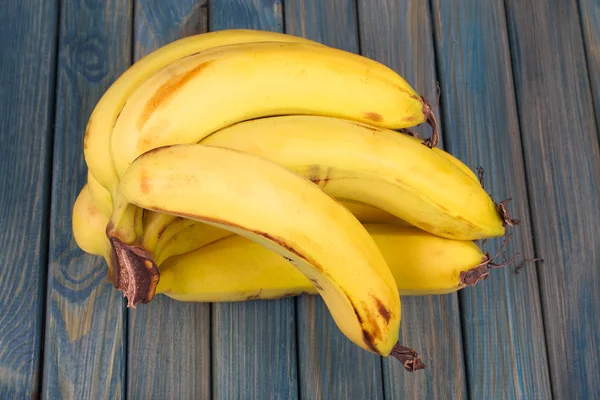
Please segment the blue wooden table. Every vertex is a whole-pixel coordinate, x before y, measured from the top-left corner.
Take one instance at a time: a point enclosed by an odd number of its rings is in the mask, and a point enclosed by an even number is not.
[[[592,0],[2,0],[0,20],[0,399],[46,398],[51,399],[200,399],[204,398],[261,399],[600,399],[600,154],[598,142],[600,106],[600,1]],[[76,246],[71,231],[71,209],[76,196],[87,179],[81,144],[88,117],[103,92],[130,64],[163,44],[198,32],[244,27],[292,33],[371,57],[399,71],[422,95],[435,100],[439,81],[441,97],[436,112],[441,124],[442,146],[474,168],[484,166],[486,189],[495,199],[512,198],[511,212],[522,221],[507,249],[510,254],[520,250],[522,258],[542,257],[544,261],[526,266],[518,275],[512,267],[493,271],[489,279],[453,295],[403,298],[401,342],[419,351],[428,369],[408,374],[395,359],[382,359],[355,346],[339,332],[320,298],[307,296],[279,300],[221,304],[185,304],[158,295],[150,304],[127,310],[122,296],[106,281],[104,260],[85,254]],[[491,240],[485,245],[493,253],[500,243]]]

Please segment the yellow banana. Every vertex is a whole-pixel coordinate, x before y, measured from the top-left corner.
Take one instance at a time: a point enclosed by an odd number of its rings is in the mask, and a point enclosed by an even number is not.
[[[145,81],[157,71],[180,59],[212,48],[239,43],[270,41],[285,42],[298,42],[318,44],[305,38],[274,32],[255,30],[233,29],[213,32],[196,35],[177,40],[156,50],[142,58],[123,73],[109,88],[98,102],[89,119],[84,138],[84,156],[89,169],[98,182],[114,196],[119,180],[110,156],[110,138],[118,116],[130,95]]]
[[[362,56],[326,46],[295,42],[280,43],[264,42],[237,44],[215,48],[175,61],[143,82],[129,98],[117,120],[111,138],[111,153],[118,175],[122,176],[130,163],[139,155],[151,149],[165,145],[193,143],[222,128],[238,122],[255,118],[284,114],[309,114],[335,116],[388,128],[401,128],[413,126],[427,121],[433,124],[433,114],[429,106],[402,77],[384,65]]]
[[[293,115],[258,119],[240,123],[218,131],[202,140],[201,144],[229,148],[257,155],[278,163],[308,178],[334,197],[354,200],[374,206],[426,231],[443,237],[460,240],[472,240],[501,236],[505,234],[505,221],[497,206],[473,176],[464,172],[467,167],[456,167],[460,162],[438,148],[430,149],[422,145],[419,139],[392,131],[344,119],[329,117]]]
[[[195,219],[238,234],[256,242],[286,258],[313,283],[324,300],[337,326],[354,343],[364,349],[383,356],[394,355],[399,348],[397,343],[401,312],[399,294],[392,275],[375,243],[357,219],[345,208],[309,181],[277,164],[253,155],[223,148],[194,144],[163,147],[147,152],[136,159],[122,177],[119,190],[125,200],[142,208]],[[136,236],[132,218],[123,218],[127,211],[117,211],[107,231],[118,263],[115,267],[116,286],[127,296],[131,305],[151,299],[158,272],[136,245],[125,241]],[[115,210],[125,210],[128,205],[120,205]],[[119,226],[120,221],[130,225]]]
[[[95,255],[103,256],[108,264],[110,252],[110,244],[106,236],[105,231],[109,218],[100,208],[94,200],[91,194],[90,188],[87,183],[79,193],[74,204],[72,212],[72,228],[74,238],[77,244],[84,252]]]
[[[303,275],[278,255],[247,239],[211,225],[198,223],[206,229],[202,232],[199,228],[193,232],[182,229],[177,235],[193,237],[194,250],[172,256],[160,263],[161,277],[155,292],[183,301],[237,301],[249,298],[269,299],[300,293],[318,294],[314,285]],[[364,223],[365,227],[381,251],[394,277],[401,295],[411,296],[449,293],[474,284],[488,275],[489,257],[472,241],[457,241],[439,237],[407,225],[389,225],[377,223]],[[91,197],[87,185],[82,188],[73,208],[73,229],[76,242],[83,251],[108,258],[110,245],[104,232],[109,218],[102,213]],[[358,203],[356,210],[372,211]],[[223,296],[213,300],[218,292]],[[344,204],[353,204],[345,200]]]
[[[190,252],[169,258],[161,264],[161,278],[156,291],[177,300],[205,302],[241,301],[251,299],[270,299],[306,293],[317,294],[315,287],[308,279],[277,254],[241,236],[232,235]],[[364,224],[367,230],[381,251],[389,266],[401,295],[415,295],[446,294],[474,284],[487,274],[488,258],[474,242],[446,239],[425,232],[414,227],[376,224]]]
[[[148,247],[144,246],[149,252],[153,253],[155,262],[159,267],[165,259],[177,255],[189,252],[193,250],[206,245],[227,236],[232,235],[229,231],[225,231],[215,227],[196,221],[185,218],[177,218],[172,222],[159,232],[158,238],[154,239],[148,239],[146,243],[156,243],[152,250]],[[340,203],[345,207],[362,223],[388,223],[400,225],[407,225],[407,223],[383,211],[361,203],[348,200],[341,200]],[[146,230],[143,237],[147,236]]]
[[[94,203],[105,215],[110,216],[112,212],[112,198],[110,192],[99,183],[91,173],[88,168],[87,179],[88,177],[87,186]]]

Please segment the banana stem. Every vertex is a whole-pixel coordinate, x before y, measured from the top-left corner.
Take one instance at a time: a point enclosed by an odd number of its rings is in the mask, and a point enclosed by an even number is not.
[[[135,308],[136,304],[140,303],[144,304],[150,302],[154,296],[157,285],[159,281],[160,274],[151,254],[142,247],[123,243],[116,237],[111,237],[110,240],[112,252],[112,260],[113,268],[112,272],[109,276],[111,283],[115,286],[117,290],[121,290],[128,301],[128,307]]]
[[[431,138],[427,138],[422,143],[430,148],[438,146],[439,140],[439,136],[437,122],[435,115],[427,99],[421,96],[423,103],[423,112],[426,117],[426,122],[431,126],[432,130],[432,134]]]
[[[497,206],[499,212],[503,221],[504,226],[508,225],[512,227],[520,224],[520,220],[516,219],[511,219],[511,218],[505,205],[513,199],[511,197],[500,202]]]
[[[152,254],[142,246],[143,229],[142,218],[142,209],[130,203],[122,196],[118,196],[109,222],[106,228],[106,234],[110,244],[110,262],[107,276],[109,280],[117,290],[121,290],[128,301],[128,307],[135,308],[136,304],[150,302],[153,298],[160,275]]]
[[[460,287],[469,286],[473,286],[481,280],[487,279],[490,269],[495,268],[502,268],[512,263],[516,259],[520,252],[515,253],[511,258],[507,260],[506,255],[503,262],[499,264],[493,262],[499,255],[501,251],[512,237],[512,232],[507,238],[503,240],[494,257],[490,257],[489,251],[487,252],[481,264],[469,270],[461,272],[459,276],[459,283]]]
[[[422,361],[418,353],[410,348],[401,345],[398,342],[393,348],[390,355],[399,360],[407,371],[412,372],[422,369],[426,369],[426,365]]]

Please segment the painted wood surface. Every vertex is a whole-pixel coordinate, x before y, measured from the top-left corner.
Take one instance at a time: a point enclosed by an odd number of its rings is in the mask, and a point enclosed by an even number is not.
[[[107,266],[104,259],[81,252],[73,238],[71,220],[73,203],[87,179],[87,170],[83,155],[83,139],[88,119],[95,105],[109,85],[129,66],[130,46],[131,13],[129,0],[112,0],[104,4],[81,1],[62,2],[58,59],[52,191],[52,213],[50,221],[50,243],[46,307],[46,319],[43,397],[48,399],[63,398],[79,398],[112,399],[123,398],[125,394],[125,314],[123,297],[106,279]]]
[[[432,5],[438,69],[440,78],[442,114],[447,148],[473,169],[481,165],[485,170],[484,187],[496,202],[512,197],[508,207],[513,217],[521,220],[521,226],[506,229],[514,235],[505,249],[510,256],[518,251],[523,255],[519,259],[534,257],[525,174],[523,163],[518,116],[516,106],[503,1],[456,0],[452,1],[433,0]],[[516,275],[513,267],[491,271],[489,279],[459,293],[469,398],[550,398],[550,388],[545,349],[544,331],[535,265],[529,265]],[[482,247],[494,254],[501,240],[490,240]],[[524,130],[524,138],[532,132]]]
[[[394,359],[383,359],[383,367],[386,399],[422,398],[433,399],[457,399],[466,398],[465,374],[461,335],[460,314],[457,294],[439,296],[414,297],[404,296],[402,302],[401,341],[421,353],[427,369],[414,374],[407,374],[403,367]],[[358,1],[361,52],[366,56],[381,62],[395,70],[434,105],[438,94],[433,40],[428,3],[405,0],[385,0],[375,3],[365,0]],[[425,138],[431,136],[431,129],[426,125],[413,129]],[[440,121],[439,106],[436,110],[436,117]],[[442,131],[440,146],[444,144]]]
[[[298,363],[299,373],[300,395],[301,399],[383,399],[381,357],[359,348],[344,336],[333,320],[321,296],[299,296],[297,300]],[[355,53],[359,53],[356,6],[354,0],[323,1],[317,0],[287,0],[284,5],[286,33],[306,37],[327,45]]]
[[[210,350],[210,304],[190,303],[179,302],[159,294],[148,304],[129,310],[128,351],[128,399],[208,399],[211,393]],[[137,0],[135,4],[134,21],[134,62],[155,49],[180,38],[207,31],[207,1],[185,0],[166,2],[159,0]]]
[[[213,399],[294,399],[298,397],[298,375],[297,364],[295,302],[293,298],[274,300],[258,300],[234,303],[214,303],[212,310],[212,349]],[[209,27],[211,31],[236,28],[248,28],[283,32],[283,6],[280,0],[209,0]]]
[[[0,395],[9,398],[29,398],[39,393],[44,294],[47,260],[50,174],[51,166],[52,130],[56,59],[56,40],[58,21],[58,1],[32,1],[25,3],[19,0],[3,1],[0,11],[0,102],[0,207],[0,317]]]
[[[516,90],[523,140],[523,147],[527,170],[536,250],[545,260],[539,269],[541,294],[542,298],[553,394],[556,399],[600,399],[600,350],[600,244],[600,153],[578,9],[576,0],[537,0],[526,2],[508,0],[506,4]]]
[[[596,0],[579,0],[580,18],[583,32],[588,71],[590,76],[590,81],[594,101],[597,127],[600,127],[600,2]]]
[[[600,289],[599,221],[600,151],[598,144],[600,7],[594,0],[504,0],[357,1],[343,0],[209,0],[179,0],[165,3],[157,0],[62,1],[38,1],[24,2],[8,0],[0,12],[0,155],[0,266],[0,398],[324,398],[552,398],[599,399]],[[440,79],[442,96],[439,116],[444,133],[443,146],[473,167],[485,167],[485,188],[497,201],[513,197],[508,209],[521,220],[507,249],[509,255],[520,250],[521,258],[544,257],[544,263],[529,264],[516,276],[513,267],[492,271],[489,279],[456,295],[404,299],[400,340],[420,352],[428,368],[410,375],[393,360],[382,359],[356,348],[338,331],[321,299],[317,296],[223,304],[184,304],[158,295],[151,304],[126,311],[121,293],[105,281],[106,266],[102,259],[84,254],[73,241],[71,230],[72,205],[87,177],[81,145],[89,114],[104,91],[133,60],[174,39],[207,30],[241,27],[290,32],[375,58],[402,73],[416,89],[435,103],[435,80]],[[483,247],[494,253],[500,241],[494,239]],[[428,135],[428,126],[418,130]]]

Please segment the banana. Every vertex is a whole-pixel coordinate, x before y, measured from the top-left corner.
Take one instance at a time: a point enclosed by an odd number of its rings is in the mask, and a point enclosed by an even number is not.
[[[102,256],[109,262],[110,244],[104,232],[109,219],[95,202],[90,190],[90,186],[87,183],[81,190],[77,197],[72,210],[72,229],[74,238],[77,244],[84,252],[95,255]]]
[[[241,301],[253,299],[271,299],[301,294],[317,294],[315,287],[306,277],[275,253],[241,236],[233,235],[199,248],[191,252],[169,258],[161,264],[161,279],[155,291],[177,300],[200,302],[218,302]],[[420,295],[445,294],[457,291],[468,285],[473,285],[488,274],[486,266],[489,259],[473,241],[457,241],[432,235],[414,227],[376,224],[364,224],[367,230],[381,251],[393,275],[401,295]]]
[[[154,148],[174,144],[191,144],[220,129],[241,121],[262,117],[285,114],[308,114],[334,116],[394,129],[414,126],[426,122],[436,124],[430,107],[401,76],[389,68],[373,60],[356,54],[325,46],[308,43],[290,42],[283,43],[263,42],[236,44],[210,49],[174,62],[159,71],[142,83],[130,96],[117,119],[110,141],[111,152],[118,176],[122,176],[131,162],[139,155]]]
[[[91,173],[103,187],[109,190],[113,198],[119,181],[114,165],[111,161],[110,144],[110,138],[118,116],[127,100],[137,87],[157,71],[180,59],[212,48],[239,43],[261,42],[266,41],[311,43],[315,45],[319,44],[304,38],[286,34],[258,30],[232,29],[200,34],[180,39],[158,49],[142,58],[125,71],[108,89],[101,98],[94,109],[88,121],[84,138],[84,154],[85,160]]]
[[[303,293],[317,294],[315,287],[306,277],[275,253],[243,237],[208,224],[200,223],[195,225],[206,227],[204,233],[197,229],[194,237],[191,231],[181,230],[177,235],[188,236],[195,244],[189,252],[176,254],[159,263],[161,276],[155,292],[182,301],[204,302],[209,301],[240,301],[246,299],[271,299]],[[376,223],[364,223],[365,227],[381,251],[393,275],[400,294],[406,296],[437,295],[450,293],[475,284],[489,275],[489,256],[483,253],[473,241],[457,241],[439,237],[407,225],[391,225]],[[102,213],[92,197],[86,184],[82,189],[73,207],[73,230],[76,242],[84,252],[109,258],[110,245],[104,232],[109,218]],[[356,210],[374,211],[360,204],[344,200],[343,204],[357,205]]]
[[[90,193],[93,202],[106,216],[110,216],[112,212],[112,198],[110,192],[99,183],[91,173],[88,168],[87,180],[87,187]]]
[[[393,276],[375,243],[357,219],[345,208],[306,179],[277,164],[257,156],[224,148],[192,144],[163,147],[144,153],[133,162],[122,177],[119,192],[125,200],[116,208],[107,231],[116,260],[113,284],[125,294],[131,306],[151,300],[158,276],[155,266],[137,245],[126,241],[136,237],[134,219],[126,216],[129,203],[138,207],[194,219],[239,234],[285,257],[313,283],[324,300],[337,326],[348,339],[365,350],[384,356],[392,355],[400,359],[403,351],[397,342],[401,313],[400,300]]]
[[[151,254],[155,254],[159,241],[168,230],[175,230],[172,228],[183,229],[182,224],[176,224],[177,220],[183,220],[172,215],[148,210],[143,210],[143,224],[142,247],[147,250]],[[197,223],[197,221],[185,220],[192,223]]]
[[[227,236],[232,235],[229,231],[225,231],[210,225],[185,218],[177,218],[172,222],[160,231],[158,238],[152,240],[148,238],[147,243],[157,243],[150,251],[150,247],[144,246],[148,251],[154,254],[155,263],[160,267],[163,261],[170,257],[188,252],[213,242]],[[407,225],[407,223],[383,211],[361,203],[343,199],[339,202],[345,207],[362,223],[388,223],[400,225]],[[145,230],[144,237],[145,239],[148,231]]]
[[[458,168],[459,161],[438,148],[430,149],[422,145],[419,139],[390,130],[340,118],[315,116],[293,115],[258,119],[236,124],[216,132],[202,140],[200,144],[229,148],[257,155],[282,165],[306,177],[334,197],[354,200],[376,207],[426,231],[442,237],[460,240],[474,240],[504,235],[506,222],[497,206],[475,178],[464,172],[465,166]]]

